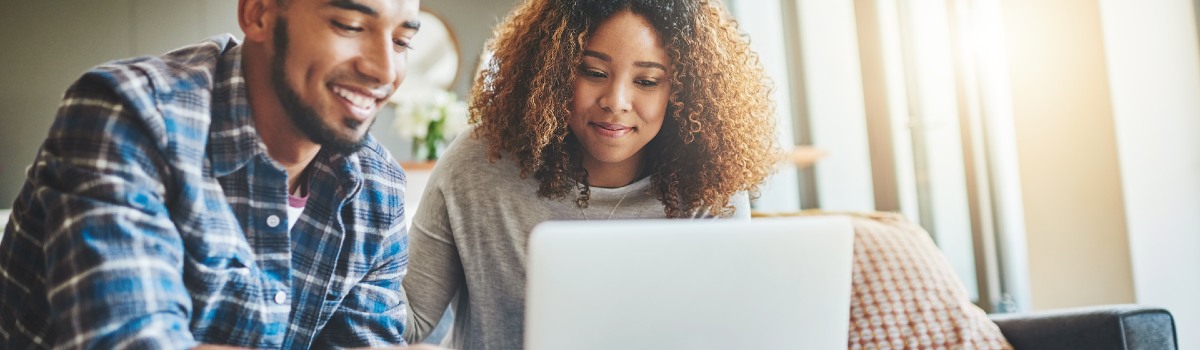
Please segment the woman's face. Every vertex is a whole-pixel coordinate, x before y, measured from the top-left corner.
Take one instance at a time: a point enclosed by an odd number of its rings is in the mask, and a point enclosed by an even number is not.
[[[568,126],[584,148],[583,167],[594,173],[597,167],[608,168],[637,169],[643,156],[643,149],[658,133],[662,127],[669,96],[671,75],[669,58],[650,23],[643,17],[624,9],[600,24],[587,40],[581,64],[577,69],[573,87],[573,97]]]

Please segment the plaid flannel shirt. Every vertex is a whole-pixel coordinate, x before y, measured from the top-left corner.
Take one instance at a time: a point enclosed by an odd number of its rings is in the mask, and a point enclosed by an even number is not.
[[[252,122],[241,65],[241,46],[227,34],[164,55],[113,62],[89,71],[67,91],[56,119],[29,172],[0,246],[0,348],[189,348],[203,342],[257,348],[359,347],[401,344],[406,311],[400,286],[407,267],[407,234],[403,219],[404,174],[385,149],[369,136],[366,147],[351,155],[320,152],[311,166],[309,201],[293,230],[287,230],[286,170],[269,158]]]

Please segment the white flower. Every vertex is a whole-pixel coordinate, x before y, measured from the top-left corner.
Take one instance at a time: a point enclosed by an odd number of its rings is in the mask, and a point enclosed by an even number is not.
[[[443,133],[449,140],[468,129],[468,106],[466,102],[462,101],[456,101],[445,107],[445,121],[443,125]]]
[[[410,138],[424,138],[427,134],[429,119],[428,121],[427,113],[422,110],[426,108],[417,104],[410,100],[395,105],[395,118],[393,123],[393,127],[396,133],[403,137]]]
[[[467,103],[459,99],[455,93],[447,91],[435,91],[426,93],[409,93],[402,96],[394,96],[391,101],[395,103],[395,119],[392,126],[393,130],[402,137],[423,141],[430,135],[430,125],[435,122],[441,122],[440,139],[432,141],[436,143],[443,143],[468,129],[468,110]]]

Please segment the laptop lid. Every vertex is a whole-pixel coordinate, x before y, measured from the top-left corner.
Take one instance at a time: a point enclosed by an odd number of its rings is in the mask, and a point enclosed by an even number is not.
[[[565,349],[837,349],[846,347],[848,332],[853,236],[852,225],[847,217],[773,218],[774,219],[681,221],[671,220],[544,222],[531,233],[528,258],[525,327],[525,347],[534,350]]]

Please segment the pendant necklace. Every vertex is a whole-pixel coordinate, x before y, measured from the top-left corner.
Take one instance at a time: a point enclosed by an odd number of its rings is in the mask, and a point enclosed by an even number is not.
[[[626,193],[622,195],[618,201],[614,206],[610,212],[606,220],[610,220],[613,216],[616,210],[626,197],[630,193],[626,191]],[[582,208],[578,208],[583,215],[585,220],[590,221],[586,213],[586,211]]]

